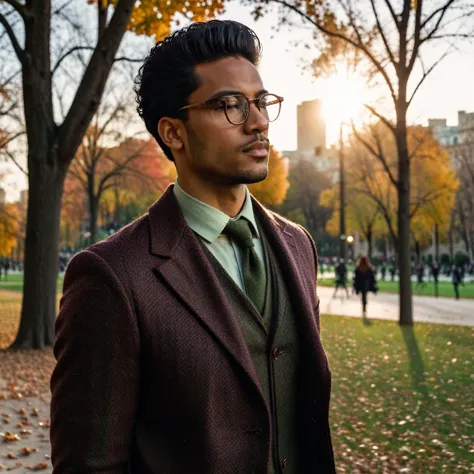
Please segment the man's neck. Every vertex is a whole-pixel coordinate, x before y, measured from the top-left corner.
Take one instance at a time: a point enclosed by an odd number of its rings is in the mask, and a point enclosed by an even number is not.
[[[182,179],[178,179],[179,185],[189,195],[219,210],[232,218],[238,215],[244,205],[246,196],[246,190],[245,185],[225,186],[217,186],[213,184],[206,183],[206,186],[194,186]]]

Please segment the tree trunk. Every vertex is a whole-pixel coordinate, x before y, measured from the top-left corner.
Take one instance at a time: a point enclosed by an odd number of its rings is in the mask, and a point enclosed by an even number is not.
[[[421,253],[419,241],[415,240],[415,249],[416,263],[419,264],[421,259]]]
[[[372,258],[373,246],[373,235],[372,231],[368,231],[367,233],[368,251],[368,256],[370,260]]]
[[[56,295],[58,268],[58,251],[60,227],[60,216],[61,198],[65,173],[54,166],[46,166],[41,162],[35,162],[29,159],[29,184],[27,222],[25,246],[24,273],[24,285],[20,329],[11,348],[29,348],[40,349],[47,345],[52,345],[54,340],[54,325],[56,314]]]
[[[339,151],[339,176],[340,184],[339,188],[340,194],[340,247],[340,258],[345,260],[346,262],[347,258],[346,232],[345,219],[345,186],[344,165],[343,140],[342,123],[340,124]]]
[[[406,108],[397,106],[397,116],[396,135],[398,154],[398,246],[397,250],[399,271],[399,304],[400,308],[399,321],[400,325],[413,325],[412,301],[411,264],[410,239],[410,164],[407,143]],[[406,103],[401,96],[402,104]]]
[[[95,243],[97,239],[97,230],[98,208],[98,200],[95,195],[89,193],[89,220],[90,240],[90,244]]]
[[[440,256],[439,237],[439,228],[438,224],[435,224],[434,229],[434,258],[435,262],[439,264],[440,262]]]

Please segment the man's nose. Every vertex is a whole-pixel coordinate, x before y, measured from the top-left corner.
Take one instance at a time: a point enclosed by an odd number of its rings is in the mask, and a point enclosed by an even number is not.
[[[256,133],[262,133],[267,131],[269,126],[268,119],[264,116],[255,103],[251,103],[249,110],[249,115],[245,124],[245,129],[248,134]]]

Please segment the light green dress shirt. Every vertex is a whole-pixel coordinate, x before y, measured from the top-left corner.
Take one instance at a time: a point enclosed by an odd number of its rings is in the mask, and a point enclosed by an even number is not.
[[[244,204],[239,214],[233,219],[221,211],[191,196],[182,189],[177,181],[172,189],[179,204],[185,220],[189,226],[197,235],[216,258],[238,286],[245,292],[245,288],[241,261],[241,250],[232,240],[222,233],[229,220],[236,220],[243,216],[249,221],[253,236],[253,240],[257,254],[263,263],[264,260],[263,246],[256,223],[249,191],[246,186],[246,196]]]

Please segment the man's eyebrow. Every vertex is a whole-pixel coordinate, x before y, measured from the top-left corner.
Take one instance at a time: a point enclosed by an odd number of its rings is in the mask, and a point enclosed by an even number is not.
[[[245,95],[242,91],[236,90],[220,90],[222,91],[218,91],[211,96],[208,100],[213,100],[221,98],[226,96],[237,95]],[[258,92],[257,91],[256,97],[258,97],[263,94],[267,93],[268,91],[264,89],[263,89]]]

